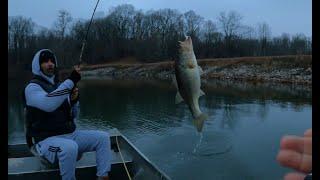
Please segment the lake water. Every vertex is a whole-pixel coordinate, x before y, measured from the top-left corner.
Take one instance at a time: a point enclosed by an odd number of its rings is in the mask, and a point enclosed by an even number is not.
[[[77,123],[79,129],[92,129],[107,130],[114,127],[120,130],[143,153],[153,162],[173,179],[182,180],[188,179],[197,180],[227,179],[234,180],[243,179],[247,180],[252,179],[281,179],[283,175],[292,170],[280,166],[276,160],[281,137],[286,134],[302,135],[304,131],[312,126],[312,117],[311,92],[303,87],[271,85],[252,85],[244,83],[219,82],[213,81],[204,86],[203,90],[207,95],[200,97],[200,109],[210,115],[205,124],[202,134],[198,134],[192,123],[191,114],[185,103],[176,105],[174,101],[176,92],[172,85],[168,82],[162,82],[148,81],[144,82],[115,80],[83,80],[79,85],[80,90],[81,112]],[[14,142],[23,141],[23,126],[22,107],[20,99],[22,84],[14,81],[9,81],[9,95],[8,104],[9,120],[8,142]]]

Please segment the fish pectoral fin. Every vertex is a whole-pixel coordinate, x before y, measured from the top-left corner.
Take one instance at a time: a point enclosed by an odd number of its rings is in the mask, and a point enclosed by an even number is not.
[[[175,99],[175,103],[178,104],[183,101],[183,99],[179,92],[179,90],[176,77],[175,74],[172,79],[172,83],[173,83],[177,91],[177,93]]]
[[[176,77],[175,74],[172,78],[172,83],[177,90],[178,90],[177,79],[176,81]]]
[[[200,97],[206,94],[200,89],[200,93],[199,97]]]
[[[198,67],[200,75],[202,75],[204,73],[201,67],[198,65]]]
[[[178,104],[183,101],[183,99],[179,92],[177,92],[175,99],[175,103]]]

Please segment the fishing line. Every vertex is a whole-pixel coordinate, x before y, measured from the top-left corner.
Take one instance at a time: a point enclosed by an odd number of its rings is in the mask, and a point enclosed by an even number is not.
[[[118,141],[117,137],[119,136],[116,136],[116,142],[120,155],[121,158],[126,171],[127,175],[129,179],[130,180],[131,180],[131,177],[126,165],[126,164],[122,155]]]

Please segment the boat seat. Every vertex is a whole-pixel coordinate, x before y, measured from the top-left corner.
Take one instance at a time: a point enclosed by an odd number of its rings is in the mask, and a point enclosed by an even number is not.
[[[55,163],[52,163],[45,158],[41,156],[40,155],[37,151],[35,147],[35,145],[33,145],[32,147],[31,145],[30,151],[32,154],[40,160],[42,166],[48,167],[51,168],[58,168],[59,166],[58,161],[55,161]]]
[[[32,153],[35,157],[39,158],[41,165],[47,168],[54,169],[59,168],[59,165],[57,157],[56,158],[54,163],[52,163],[38,153],[35,147],[35,145],[33,145],[33,147],[32,145],[30,149],[31,155]],[[81,159],[82,155],[81,153],[77,158],[77,162],[78,161]]]
[[[59,174],[59,168],[52,168],[52,166],[45,166],[41,165],[40,159],[36,157],[32,156],[31,157],[9,158],[8,161],[8,175],[10,180],[33,180],[37,179],[54,180],[61,178]],[[91,177],[96,177],[96,154],[93,150],[93,152],[85,152],[82,158],[76,164],[76,174],[77,180],[86,180],[95,179]],[[111,151],[112,155],[111,166],[111,170],[110,175],[124,176],[121,178],[114,178],[117,179],[126,179],[127,175],[123,166],[123,162],[118,152]],[[130,171],[132,167],[133,161],[133,157],[127,152],[123,149],[122,154],[125,162]]]

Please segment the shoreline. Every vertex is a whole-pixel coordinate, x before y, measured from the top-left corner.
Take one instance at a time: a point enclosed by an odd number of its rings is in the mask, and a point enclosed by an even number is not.
[[[233,83],[266,84],[294,86],[299,86],[311,90],[312,86],[312,55],[303,55],[299,56],[280,56],[258,57],[223,58],[213,59],[198,59],[198,65],[202,68],[204,72],[201,76],[201,81],[203,85],[205,85],[213,81],[227,81]],[[120,62],[113,63],[100,64],[92,65],[81,65],[81,71],[82,79],[97,79],[120,80],[142,80],[171,81],[174,74],[174,62],[170,61],[154,63],[141,63],[137,62],[133,63]],[[32,76],[31,72],[11,66],[8,72],[8,81],[14,81],[20,79],[30,79]],[[63,80],[69,76],[71,69],[61,69],[59,72],[60,79]]]
[[[212,80],[226,80],[238,82],[259,83],[277,83],[284,84],[312,86],[312,55],[302,55],[300,56],[281,56],[259,57],[224,58],[214,59],[198,59],[198,65],[203,68],[204,73],[200,76],[203,83]],[[144,64],[107,64],[99,65],[83,66],[81,72],[83,79],[93,78],[104,79],[118,79],[141,80],[171,80],[174,74],[174,61],[168,61],[166,62]]]

